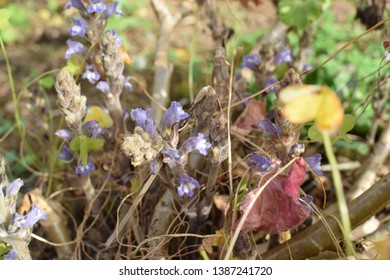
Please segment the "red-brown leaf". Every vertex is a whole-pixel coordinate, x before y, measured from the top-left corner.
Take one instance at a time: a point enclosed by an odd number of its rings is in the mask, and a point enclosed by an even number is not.
[[[232,129],[241,135],[245,136],[247,135],[252,131],[253,127],[256,123],[260,122],[264,119],[265,113],[265,109],[264,104],[260,101],[255,100],[251,100],[247,105],[244,110],[241,114],[237,119],[232,127]]]
[[[290,169],[289,175],[279,175],[267,185],[253,206],[241,230],[245,232],[252,230],[260,230],[269,233],[280,233],[291,229],[301,224],[310,214],[309,210],[299,202],[300,193],[300,189],[306,170],[306,166],[303,158],[298,158]],[[244,198],[241,210],[244,213],[254,198],[257,192],[261,187],[273,174],[266,174],[259,183],[258,188],[248,193]],[[235,225],[236,228],[240,220],[239,219]]]

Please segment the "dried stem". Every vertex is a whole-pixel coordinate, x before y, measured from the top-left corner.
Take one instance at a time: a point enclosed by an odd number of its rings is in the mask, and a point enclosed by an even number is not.
[[[171,14],[163,0],[151,0],[151,3],[160,23],[160,27],[157,40],[156,46],[154,66],[155,66],[155,71],[152,95],[154,99],[158,101],[159,104],[165,107],[169,101],[169,84],[173,67],[169,62],[168,56],[170,45],[170,35],[175,27],[180,21],[184,17],[188,14],[189,10],[186,8],[174,15]],[[161,107],[152,102],[151,108],[157,122],[159,122],[163,113]]]
[[[37,205],[42,208],[47,215],[46,219],[41,221],[40,223],[45,232],[51,241],[58,244],[64,244],[61,246],[55,246],[54,248],[56,251],[58,259],[70,259],[74,251],[74,247],[71,243],[71,240],[67,226],[66,220],[62,213],[63,206],[60,203],[52,201],[47,201],[39,192],[35,191],[30,194],[31,200]]]
[[[380,137],[378,142],[373,146],[373,151],[368,158],[366,162],[362,164],[362,168],[365,170],[360,174],[357,179],[354,183],[351,189],[352,190],[348,195],[350,199],[354,199],[372,186],[375,181],[377,172],[383,164],[388,156],[390,152],[390,120],[386,126]]]
[[[151,175],[144,185],[140,192],[134,201],[132,205],[120,222],[118,219],[117,226],[117,227],[114,233],[107,239],[106,243],[106,247],[109,247],[115,239],[119,237],[127,224],[130,223],[133,217],[133,214],[136,209],[139,205],[142,199],[150,187],[156,177],[156,175]],[[118,211],[118,214],[120,210],[120,206],[117,211]],[[125,201],[127,197],[123,200],[124,201]]]
[[[148,232],[148,238],[160,236],[167,234],[169,228],[174,218],[175,214],[174,204],[173,199],[173,195],[170,189],[168,188],[158,202],[154,210]],[[153,250],[153,255],[152,253],[151,259],[163,259],[167,252],[167,243],[164,247],[160,245],[165,243],[165,238],[161,239],[152,239],[149,244],[151,248],[157,248],[157,250]]]

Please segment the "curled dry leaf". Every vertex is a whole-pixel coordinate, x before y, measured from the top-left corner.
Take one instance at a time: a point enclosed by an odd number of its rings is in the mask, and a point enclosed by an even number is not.
[[[300,193],[300,189],[306,170],[305,162],[303,158],[298,158],[293,164],[288,175],[279,175],[268,184],[258,198],[250,211],[244,224],[241,230],[245,232],[253,230],[259,230],[273,234],[287,231],[301,224],[310,214],[308,208],[299,202]],[[267,174],[261,179],[257,188],[246,195],[243,199],[241,210],[244,213],[247,209],[264,183],[274,175],[274,173]],[[234,226],[236,228],[240,221],[239,219]]]
[[[241,114],[237,119],[232,127],[232,130],[243,136],[245,136],[249,134],[252,130],[254,125],[255,125],[263,120],[264,120],[265,112],[265,107],[263,103],[263,102],[255,100],[251,100],[247,105],[244,110]]]

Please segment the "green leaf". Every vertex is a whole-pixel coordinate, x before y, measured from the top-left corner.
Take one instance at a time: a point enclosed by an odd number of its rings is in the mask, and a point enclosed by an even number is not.
[[[7,6],[7,9],[11,12],[10,23],[14,26],[26,28],[24,27],[30,27],[29,20],[29,15],[28,10],[29,10],[25,5],[15,4],[11,4]]]
[[[72,140],[69,145],[72,152],[79,152],[81,157],[82,163],[84,165],[86,165],[88,160],[88,153],[91,151],[101,151],[104,145],[104,140],[96,138],[90,138],[83,135],[78,137],[77,137]]]
[[[348,114],[344,115],[344,116],[342,124],[340,128],[340,134],[344,134],[353,129],[356,123],[356,118],[352,115]]]
[[[2,255],[8,252],[10,248],[10,247],[5,244],[5,243],[0,241],[0,255]]]
[[[322,141],[322,137],[323,137],[321,132],[319,131],[318,130],[315,126],[316,125],[314,125],[310,127],[308,131],[308,137],[313,141]]]
[[[279,16],[282,22],[298,30],[304,30],[308,25],[312,21],[317,19],[321,16],[322,10],[326,0],[293,0],[295,1],[287,0],[281,0],[278,5],[279,11]]]
[[[39,83],[43,88],[50,89],[54,86],[55,82],[54,78],[49,76],[45,77],[39,80]]]
[[[7,9],[0,9],[0,30],[3,30],[7,28],[10,24],[9,20],[11,16],[11,11],[10,11]]]
[[[70,59],[67,61],[67,65],[63,68],[74,76],[82,74],[83,62],[83,57],[79,55],[72,55]]]

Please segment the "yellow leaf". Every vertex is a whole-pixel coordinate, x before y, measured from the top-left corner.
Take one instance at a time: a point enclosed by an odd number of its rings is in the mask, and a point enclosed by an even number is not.
[[[303,124],[307,122],[313,121],[318,129],[324,132],[334,133],[338,130],[342,123],[344,113],[342,105],[334,91],[325,86],[307,85],[295,86],[288,87],[282,90],[279,95],[279,99],[284,103],[283,113],[290,122],[297,124]]]
[[[113,121],[109,114],[100,107],[98,106],[91,106],[88,110],[88,111],[85,118],[85,122],[92,120],[97,120],[102,128],[108,128],[112,127],[113,123]]]

